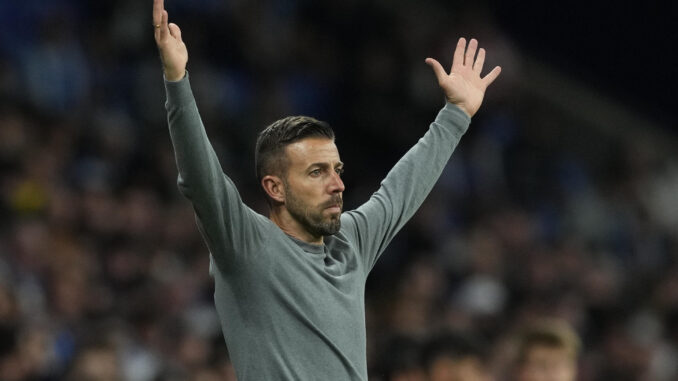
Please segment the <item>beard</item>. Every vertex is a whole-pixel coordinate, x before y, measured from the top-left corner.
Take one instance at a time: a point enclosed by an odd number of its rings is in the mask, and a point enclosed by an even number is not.
[[[308,204],[300,198],[296,197],[295,193],[291,190],[289,186],[286,186],[287,191],[286,198],[286,208],[292,217],[298,222],[310,233],[315,236],[323,236],[334,235],[340,230],[341,224],[340,216],[341,212],[337,214],[331,214],[328,218],[324,214],[325,209],[333,205],[338,205],[342,211],[343,203],[341,195],[333,195],[330,200],[315,207]]]

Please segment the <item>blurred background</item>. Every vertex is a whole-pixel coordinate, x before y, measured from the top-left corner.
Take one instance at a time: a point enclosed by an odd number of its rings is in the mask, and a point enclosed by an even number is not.
[[[321,2],[297,0],[166,0],[171,20],[181,27],[189,50],[191,81],[206,128],[226,173],[233,178],[247,204],[265,215],[266,205],[254,175],[254,142],[259,129],[289,114],[307,114],[327,121],[334,127],[346,170],[345,207],[351,210],[367,199],[396,160],[423,134],[444,101],[425,58],[431,56],[448,63],[458,36],[476,37],[488,53],[486,71],[499,64],[503,70],[427,202],[384,253],[369,279],[367,291],[369,372],[373,380],[403,379],[408,371],[422,369],[422,349],[443,332],[465,332],[483,347],[483,366],[499,380],[509,380],[511,339],[517,328],[546,317],[568,322],[582,338],[579,380],[678,380],[678,173],[675,89],[677,65],[671,54],[677,41],[666,25],[676,16],[675,5],[588,3],[492,2],[352,0]],[[0,4],[0,380],[234,380],[233,373],[213,305],[213,285],[208,273],[208,253],[196,227],[190,204],[178,194],[174,161],[165,118],[162,76],[151,24],[151,1],[11,0]]]

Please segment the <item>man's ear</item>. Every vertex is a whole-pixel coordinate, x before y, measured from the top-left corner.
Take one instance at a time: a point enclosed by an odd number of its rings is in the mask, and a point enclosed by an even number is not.
[[[285,188],[282,179],[277,176],[273,175],[267,175],[262,178],[261,183],[263,188],[266,193],[274,202],[283,203],[285,202]]]

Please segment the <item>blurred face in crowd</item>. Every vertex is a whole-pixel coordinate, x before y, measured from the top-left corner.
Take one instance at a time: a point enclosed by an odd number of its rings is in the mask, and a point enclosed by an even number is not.
[[[576,379],[577,365],[571,354],[565,348],[536,345],[528,350],[525,357],[518,370],[517,381],[573,381]]]
[[[455,358],[448,356],[440,356],[434,360],[429,369],[430,381],[491,381],[490,375],[485,371],[483,363],[480,359],[474,356],[468,356],[460,358]]]
[[[300,140],[285,147],[287,170],[284,177],[285,193],[285,206],[292,217],[310,233],[317,236],[332,235],[339,231],[340,225],[340,217],[343,205],[342,194],[345,188],[341,178],[343,164],[340,159],[337,147],[332,139],[320,138],[313,137]]]
[[[75,381],[83,380],[98,381],[118,381],[122,378],[119,372],[120,365],[115,352],[112,348],[95,348],[91,349],[87,349],[76,358],[73,373],[69,379]]]

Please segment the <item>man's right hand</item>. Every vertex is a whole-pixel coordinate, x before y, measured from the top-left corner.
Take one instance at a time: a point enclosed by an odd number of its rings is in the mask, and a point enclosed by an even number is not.
[[[153,9],[153,21],[155,40],[157,44],[164,70],[165,78],[170,81],[176,81],[180,80],[185,76],[186,66],[188,59],[187,49],[181,37],[181,32],[179,27],[173,23],[168,23],[168,14],[164,7],[164,0],[154,0]]]

